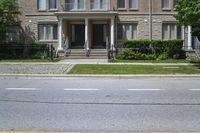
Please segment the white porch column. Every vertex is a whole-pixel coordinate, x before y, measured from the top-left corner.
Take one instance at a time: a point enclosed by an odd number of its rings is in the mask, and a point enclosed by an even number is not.
[[[63,24],[63,19],[61,18],[59,18],[58,27],[58,39],[59,45],[58,46],[58,50],[63,50],[62,46],[63,40],[63,30],[62,32]]]
[[[115,39],[114,36],[114,18],[111,18],[111,23],[110,36],[111,46],[111,50],[115,50],[114,43],[115,43],[114,40]]]
[[[89,26],[88,18],[85,18],[85,37],[86,47],[88,51],[89,49],[88,40],[89,42],[88,32],[89,28],[88,30]]]
[[[191,50],[192,48],[192,27],[190,26],[188,26],[188,50]]]

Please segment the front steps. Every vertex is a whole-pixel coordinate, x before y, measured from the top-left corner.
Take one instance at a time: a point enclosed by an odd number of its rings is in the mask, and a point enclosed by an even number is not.
[[[107,50],[105,49],[91,49],[89,56],[86,56],[86,51],[83,49],[71,49],[71,53],[66,56],[65,55],[65,59],[107,59]]]

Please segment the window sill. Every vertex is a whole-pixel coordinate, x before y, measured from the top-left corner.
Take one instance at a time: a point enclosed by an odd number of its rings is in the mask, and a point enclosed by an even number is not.
[[[49,9],[50,12],[54,12],[58,11],[57,7],[56,9]]]
[[[38,12],[47,12],[47,10],[38,10]]]
[[[138,11],[140,9],[136,8],[131,8],[128,10],[134,11]]]
[[[118,11],[124,11],[128,9],[125,8],[118,8]]]
[[[162,8],[163,11],[171,11],[171,8]]]
[[[39,40],[39,42],[48,42],[52,43],[53,42],[54,43],[59,41],[57,40]]]

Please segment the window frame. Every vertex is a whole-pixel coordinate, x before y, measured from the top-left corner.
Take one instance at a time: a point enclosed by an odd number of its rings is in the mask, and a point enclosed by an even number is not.
[[[51,1],[50,3],[51,0],[49,0],[49,10],[57,10],[58,8],[58,0],[54,0],[57,2],[55,2],[56,6],[55,8],[51,8],[51,3],[50,5]]]
[[[126,10],[127,8],[127,3],[126,5],[127,1],[128,0],[124,0],[125,4],[124,8],[119,7],[119,0],[117,0],[117,6],[118,10]]]
[[[120,22],[118,23],[117,24],[117,34],[118,32],[117,36],[117,40],[121,41],[124,40],[137,40],[138,34],[138,22]],[[119,32],[119,31],[119,25],[121,25],[123,30],[124,27],[126,29],[127,24],[129,27],[131,25],[132,28],[131,31],[132,29],[131,34],[131,39],[128,39],[127,36],[125,37],[122,29],[122,33]],[[120,33],[122,37],[120,39],[119,35]]]
[[[58,23],[38,23],[38,41],[44,42],[57,41],[58,41]],[[52,31],[51,36],[52,34],[51,39],[46,39],[48,38],[47,35],[47,27],[51,27],[50,28],[51,33]],[[43,30],[42,28],[43,31],[44,37],[43,39],[39,39],[41,38],[40,30],[40,26],[42,26]],[[54,32],[54,26],[56,26],[56,32]],[[56,33],[56,38],[53,37],[55,37],[54,33]]]
[[[43,0],[45,1],[45,7],[44,5],[45,9],[41,9],[39,8],[40,6],[40,0],[37,0],[37,4],[38,8],[37,6],[39,12],[40,11],[46,11],[47,9],[47,0]]]
[[[105,4],[106,2],[105,6],[106,5],[104,9],[103,5],[100,5],[104,3],[101,3],[101,0],[97,0],[98,2],[98,7],[97,8],[93,8],[95,7],[91,4],[93,3],[94,4],[94,2],[93,2],[94,0],[90,0],[90,9],[93,10],[106,10],[108,7],[107,3],[108,5],[108,0],[105,0]]]
[[[162,25],[162,40],[170,40],[182,39],[182,28],[177,25],[176,22],[163,22]],[[165,39],[164,34],[164,25],[167,26],[167,36],[169,36]],[[172,26],[174,29],[175,34],[174,32],[175,36],[176,34],[175,38],[172,38]]]
[[[171,4],[170,0],[168,0],[168,4],[169,6],[168,7],[164,7],[164,1],[166,0],[162,0],[162,1],[161,5],[162,3],[161,7],[162,5],[162,10],[171,10]]]
[[[136,7],[136,8],[131,7],[132,4],[131,3],[132,0],[129,0],[129,9],[132,10],[138,10],[139,2],[139,0],[136,0],[137,3],[135,4],[137,4]]]

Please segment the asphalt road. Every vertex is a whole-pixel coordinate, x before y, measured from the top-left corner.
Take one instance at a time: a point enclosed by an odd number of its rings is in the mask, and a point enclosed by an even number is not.
[[[200,79],[153,78],[123,79],[101,78],[94,79],[94,78],[70,78],[66,79],[0,79],[0,131],[77,131],[81,132],[82,131],[131,131],[200,131]]]

